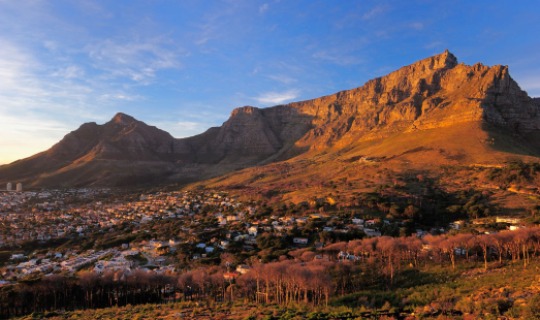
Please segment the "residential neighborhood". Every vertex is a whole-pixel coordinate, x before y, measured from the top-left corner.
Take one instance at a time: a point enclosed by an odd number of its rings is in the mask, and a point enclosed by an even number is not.
[[[264,257],[265,251],[269,260],[281,249],[305,248],[309,247],[318,248],[337,240],[350,240],[365,237],[379,237],[389,230],[394,230],[403,226],[402,222],[377,218],[367,219],[359,216],[341,217],[331,214],[308,211],[291,214],[260,214],[261,209],[268,210],[259,203],[245,203],[227,192],[207,191],[157,192],[124,198],[109,194],[110,190],[73,189],[36,192],[5,192],[0,194],[0,247],[8,248],[12,254],[0,269],[0,275],[5,284],[34,276],[77,272],[81,270],[90,270],[99,274],[109,271],[127,273],[137,270],[160,273],[173,272],[198,263],[210,263],[225,253],[240,254],[247,257],[257,253]],[[448,229],[415,230],[414,234],[420,237],[430,233],[438,234],[462,228],[465,221],[456,221],[449,224]],[[508,223],[510,231],[519,228],[519,219],[513,218],[497,217],[497,223]],[[238,260],[236,273],[245,273],[249,266]],[[48,245],[57,242],[71,242],[82,245],[59,246]],[[349,253],[340,252],[337,259],[349,259]],[[484,222],[480,220],[471,222],[481,227]]]
[[[110,197],[108,190],[85,190],[77,190],[7,193],[0,194],[0,220],[2,232],[0,236],[0,247],[9,248],[13,254],[0,270],[3,279],[14,281],[38,274],[72,273],[82,269],[88,269],[100,273],[110,270],[128,272],[139,269],[162,272],[180,267],[177,261],[180,255],[185,263],[217,257],[224,252],[251,252],[274,245],[266,240],[275,238],[281,248],[305,247],[309,244],[320,247],[323,243],[321,238],[323,234],[381,236],[380,232],[372,229],[375,222],[354,218],[350,221],[343,221],[335,216],[311,213],[281,216],[277,215],[264,216],[257,213],[262,209],[257,204],[240,202],[237,198],[224,192],[157,192],[122,201],[115,196]],[[84,247],[52,247],[47,244],[57,241],[90,242]],[[150,230],[171,223],[175,226],[172,232],[149,238]],[[33,243],[42,250],[25,250],[29,243]],[[106,243],[100,240],[114,234],[119,236]],[[87,202],[73,202],[74,198],[79,199],[92,198]],[[99,196],[103,197],[102,202],[94,199]]]

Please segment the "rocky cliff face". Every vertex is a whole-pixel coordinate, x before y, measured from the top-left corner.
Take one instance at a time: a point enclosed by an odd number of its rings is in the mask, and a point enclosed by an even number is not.
[[[60,142],[45,152],[0,168],[0,180],[25,179],[33,181],[38,185],[72,184],[76,181],[86,184],[114,184],[122,179],[138,183],[156,177],[166,180],[201,179],[241,168],[292,158],[302,153],[349,148],[367,141],[376,141],[389,136],[409,135],[408,142],[417,132],[473,123],[480,127],[484,125],[496,126],[514,134],[525,134],[540,129],[540,101],[529,97],[510,76],[506,66],[488,67],[478,63],[472,66],[459,64],[455,56],[446,50],[441,54],[417,62],[382,77],[371,80],[361,87],[320,98],[262,109],[248,106],[233,110],[229,119],[221,127],[213,128],[197,136],[175,140],[170,134],[120,113],[104,125],[89,123],[70,133]]]
[[[349,140],[379,138],[397,132],[445,127],[467,122],[483,122],[511,129],[521,133],[540,129],[540,108],[518,85],[510,76],[506,66],[487,67],[481,64],[470,65],[458,64],[456,56],[446,51],[439,55],[422,60],[393,72],[386,76],[371,80],[361,87],[312,100],[289,104],[293,108],[298,109],[300,113],[312,116],[315,128],[305,139],[304,143],[322,147],[335,143],[342,139]]]

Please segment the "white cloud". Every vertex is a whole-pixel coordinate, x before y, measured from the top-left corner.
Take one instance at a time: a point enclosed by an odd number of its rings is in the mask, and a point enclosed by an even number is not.
[[[341,52],[336,50],[332,51],[320,51],[313,53],[312,57],[318,60],[321,60],[343,66],[353,65],[361,63],[363,61],[357,56],[351,55],[347,55]]]
[[[0,20],[4,21],[0,28],[0,127],[4,133],[0,137],[0,164],[27,157],[47,149],[69,132],[88,121],[105,122],[120,108],[130,105],[135,101],[145,101],[148,90],[141,90],[139,86],[155,83],[161,71],[181,68],[183,59],[188,53],[164,34],[157,36],[151,30],[135,30],[136,36],[130,36],[130,32],[123,32],[121,40],[112,33],[110,39],[98,39],[98,35],[87,29],[84,20],[80,25],[53,13],[56,6],[43,0],[20,1],[0,1]],[[103,8],[94,5],[94,0],[76,3],[85,8],[81,14],[96,15],[100,19],[109,19],[99,13]],[[133,30],[140,27],[132,26]]]
[[[0,106],[0,126],[5,134],[0,135],[0,163],[6,163],[29,156],[44,150],[60,140],[67,133],[86,121],[106,120],[109,115],[107,109],[111,107],[116,108],[117,102],[139,100],[144,98],[139,95],[130,93],[128,88],[110,82],[106,83],[94,78],[85,76],[84,68],[74,64],[70,64],[65,67],[53,67],[46,62],[38,60],[39,55],[16,43],[5,39],[0,39]]]
[[[140,95],[134,94],[130,94],[123,92],[117,92],[115,93],[109,93],[103,94],[99,96],[99,100],[106,101],[133,101],[144,100],[144,97]]]
[[[170,69],[177,69],[181,67],[180,57],[187,54],[181,49],[168,46],[164,41],[157,40],[135,41],[119,43],[110,39],[97,42],[87,47],[88,54],[95,68],[106,73],[106,77],[113,78],[127,78],[139,84],[148,84],[152,82],[157,72],[161,70]]]
[[[68,79],[72,79],[81,78],[85,75],[85,71],[80,67],[75,65],[70,65],[70,66],[63,68],[62,68],[58,70],[52,74],[53,76]]]
[[[79,98],[82,88],[53,82],[39,74],[45,68],[30,54],[22,48],[7,40],[1,39],[0,44],[0,99],[0,126],[4,133],[0,138],[0,150],[4,150],[0,156],[0,163],[7,163],[33,154],[44,150],[45,146],[50,146],[69,131],[69,125],[61,119],[72,114],[67,107],[57,104],[55,99],[69,97],[72,101]],[[59,113],[63,117],[58,117]]]
[[[373,7],[373,8],[362,15],[362,19],[365,20],[369,20],[374,18],[382,14],[388,10],[388,7],[385,5],[380,5]]]
[[[298,81],[297,79],[286,75],[280,74],[276,74],[278,75],[268,75],[267,78],[278,82],[284,84],[290,84],[294,83]]]
[[[254,98],[259,103],[267,105],[272,104],[274,105],[279,104],[296,99],[299,95],[299,91],[295,89],[291,89],[283,92],[267,92],[259,95],[258,97]]]

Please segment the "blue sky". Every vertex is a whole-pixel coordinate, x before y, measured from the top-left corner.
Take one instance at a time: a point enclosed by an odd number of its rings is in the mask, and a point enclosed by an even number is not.
[[[360,86],[370,79],[382,75],[420,59],[443,52],[447,47],[461,62],[509,65],[511,74],[531,96],[540,96],[540,40],[537,29],[540,19],[539,1],[438,1],[284,0],[180,0],[113,0],[104,1],[76,0],[0,0],[0,123],[3,133],[0,137],[0,163],[7,163],[45,150],[84,122],[105,123],[119,110],[169,132],[176,137],[191,136],[223,123],[235,107],[246,105],[265,107],[288,102],[308,99]]]

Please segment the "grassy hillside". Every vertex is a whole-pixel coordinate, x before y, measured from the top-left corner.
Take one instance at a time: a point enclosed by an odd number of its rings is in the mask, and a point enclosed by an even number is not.
[[[38,318],[59,319],[243,319],[377,319],[387,317],[387,319],[498,319],[503,315],[509,319],[537,319],[540,315],[540,287],[537,271],[540,267],[539,261],[535,261],[525,269],[521,264],[510,264],[503,267],[492,263],[487,272],[473,265],[461,265],[453,271],[449,266],[432,265],[424,267],[419,273],[411,272],[405,273],[396,279],[396,286],[391,290],[366,288],[357,292],[331,300],[328,306],[318,307],[293,303],[288,306],[268,305],[257,305],[248,301],[222,302],[180,302],[117,307],[103,309],[62,312],[36,313],[19,319],[34,319]]]

